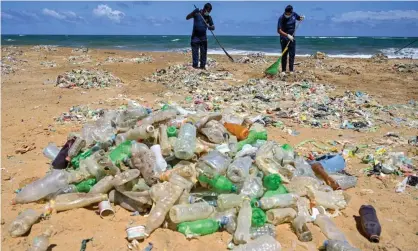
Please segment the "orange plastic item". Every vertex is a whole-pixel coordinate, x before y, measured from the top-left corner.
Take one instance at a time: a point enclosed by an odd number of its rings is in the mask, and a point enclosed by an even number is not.
[[[238,140],[243,140],[247,138],[249,134],[249,132],[248,128],[245,127],[237,124],[229,123],[225,122],[224,125],[225,128],[232,134],[237,137]]]

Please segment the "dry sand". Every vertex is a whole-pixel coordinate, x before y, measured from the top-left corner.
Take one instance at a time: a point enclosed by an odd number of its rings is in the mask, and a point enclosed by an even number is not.
[[[27,208],[32,208],[42,211],[44,204],[35,203],[20,205],[9,204],[15,195],[14,191],[31,180],[42,177],[48,169],[48,160],[42,155],[42,150],[49,142],[64,143],[69,132],[79,130],[82,125],[72,124],[61,125],[54,122],[53,118],[66,111],[73,105],[90,104],[97,107],[116,107],[123,104],[123,100],[109,100],[112,98],[126,96],[152,106],[154,101],[165,87],[155,84],[142,82],[143,77],[151,75],[154,71],[170,64],[189,62],[191,56],[178,53],[144,53],[156,59],[153,63],[138,64],[132,63],[118,63],[96,66],[96,62],[103,62],[107,56],[137,57],[139,52],[100,50],[90,50],[93,62],[81,66],[88,68],[97,68],[109,70],[124,81],[124,86],[104,89],[60,89],[51,84],[43,84],[47,79],[55,81],[58,74],[80,66],[67,63],[68,56],[73,55],[70,49],[61,48],[53,52],[36,52],[27,47],[20,47],[25,53],[17,58],[29,60],[16,73],[2,76],[2,145],[1,157],[2,161],[2,213],[1,217],[2,243],[3,250],[26,250],[33,238],[41,233],[46,226],[53,225],[55,232],[50,241],[54,251],[79,250],[82,239],[94,237],[94,241],[87,244],[87,251],[102,250],[128,250],[125,229],[128,223],[133,221],[139,224],[145,223],[146,218],[132,215],[116,205],[116,217],[112,220],[101,219],[92,208],[87,209],[83,208],[52,215],[50,219],[34,225],[27,236],[12,239],[8,233],[9,225],[19,212]],[[348,163],[347,171],[359,177],[358,186],[347,191],[352,198],[342,215],[334,219],[336,224],[346,235],[351,243],[362,250],[385,251],[415,251],[418,246],[418,191],[410,187],[404,194],[395,194],[394,187],[401,178],[390,176],[383,182],[373,177],[368,177],[360,172],[367,166],[352,158]],[[296,70],[310,71],[324,83],[331,83],[337,86],[337,92],[348,90],[356,90],[365,91],[374,96],[381,102],[387,104],[405,102],[411,99],[418,100],[418,76],[410,73],[398,73],[393,67],[395,63],[411,63],[412,60],[390,60],[384,63],[374,63],[365,59],[326,59],[321,61],[305,58],[297,58]],[[230,237],[229,233],[221,232],[188,241],[182,234],[168,229],[159,228],[141,246],[141,250],[151,241],[154,245],[154,250],[225,250]],[[295,127],[302,133],[297,136],[290,136],[275,128],[269,130],[269,138],[294,144],[309,138],[324,140],[350,139],[355,142],[370,142],[373,138],[380,137],[391,128],[383,128],[374,133],[361,133],[345,130],[310,129]],[[381,241],[378,245],[370,243],[357,231],[355,217],[361,204],[372,204],[376,209],[383,229]],[[245,81],[251,77],[262,77],[262,71],[275,60],[271,57],[266,64],[256,66],[229,63],[224,56],[214,56],[220,65],[216,68],[224,68],[233,73],[235,78]],[[290,226],[286,224],[277,226],[277,239],[282,245],[284,250],[307,250],[292,232]],[[314,240],[307,244],[312,248],[317,248],[326,238],[315,225],[309,224]],[[339,65],[348,66],[356,70],[360,74],[339,75],[328,70]],[[15,149],[32,144],[37,148],[24,154],[16,154]],[[53,60],[59,65],[55,68],[45,69],[39,62]],[[417,130],[392,129],[406,135],[418,135]],[[374,193],[367,193],[365,189],[369,189]]]

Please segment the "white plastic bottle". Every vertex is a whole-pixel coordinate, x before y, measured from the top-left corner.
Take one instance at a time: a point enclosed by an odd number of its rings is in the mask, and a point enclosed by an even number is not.
[[[250,239],[250,233],[252,214],[252,209],[251,207],[249,198],[245,198],[243,202],[237,218],[237,227],[233,239],[235,244],[244,244],[251,240]]]

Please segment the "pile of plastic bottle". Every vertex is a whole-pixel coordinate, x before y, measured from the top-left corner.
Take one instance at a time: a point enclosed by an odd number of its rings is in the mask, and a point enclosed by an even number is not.
[[[275,225],[290,223],[299,241],[308,242],[312,240],[312,234],[306,223],[311,222],[318,226],[329,240],[325,243],[328,251],[359,250],[350,246],[345,236],[331,220],[348,204],[343,190],[356,186],[357,178],[340,173],[346,163],[341,155],[327,155],[308,163],[303,157],[296,154],[290,145],[268,140],[267,132],[264,126],[251,117],[242,118],[233,114],[211,113],[186,110],[178,106],[166,105],[159,110],[153,111],[131,101],[125,110],[110,110],[105,112],[101,118],[93,123],[85,124],[80,134],[71,134],[63,147],[59,149],[53,143],[44,149],[44,155],[51,160],[53,170],[42,178],[22,188],[13,200],[15,204],[29,203],[46,199],[48,212],[54,213],[98,204],[101,218],[114,213],[111,203],[138,214],[148,214],[146,226],[131,226],[126,229],[128,240],[144,240],[167,221],[188,238],[211,234],[220,231],[227,231],[233,237],[229,247],[235,250],[281,250],[281,245],[276,239]],[[14,238],[27,232],[40,216],[36,211],[29,209],[20,214],[10,227],[10,233]],[[50,234],[46,233],[39,239],[47,241]]]

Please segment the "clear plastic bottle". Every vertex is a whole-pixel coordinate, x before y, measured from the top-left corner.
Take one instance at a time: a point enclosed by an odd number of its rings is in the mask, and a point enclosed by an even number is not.
[[[310,199],[315,201],[317,205],[323,206],[324,208],[337,210],[345,208],[347,206],[347,202],[345,200],[342,190],[331,191],[327,192],[315,190],[316,189],[309,188],[308,195]]]
[[[216,150],[212,151],[211,151],[206,155],[199,159],[199,161],[197,164],[197,170],[204,173],[209,176],[221,175],[225,175],[226,172],[228,167],[231,162],[231,159],[226,155]]]
[[[298,216],[292,221],[292,225],[293,229],[298,237],[299,240],[303,242],[307,242],[312,241],[312,234],[310,230],[308,228],[304,217]]]
[[[229,166],[227,170],[226,176],[234,183],[242,183],[248,177],[250,168],[252,163],[252,159],[250,157],[246,156],[247,157],[236,158]]]
[[[98,203],[105,200],[108,200],[108,196],[105,194],[97,194],[75,193],[71,193],[69,194],[64,194],[58,195],[55,199],[50,201],[50,207],[58,212],[63,211],[79,208],[80,208],[91,205],[91,204]]]
[[[267,211],[266,213],[267,219],[268,222],[273,224],[276,225],[282,224],[288,222],[292,222],[295,217],[296,219],[297,213],[293,208],[275,208],[277,209],[272,209]]]
[[[295,170],[293,175],[296,176],[304,176],[311,177],[316,179],[315,173],[313,171],[310,165],[305,161],[303,157],[299,156],[298,155],[295,159],[295,166],[296,170]]]
[[[276,239],[269,235],[264,235],[260,237],[250,241],[247,244],[238,246],[237,248],[234,248],[234,250],[241,251],[281,251],[281,245]]]
[[[112,190],[109,194],[109,201],[120,206],[129,211],[147,212],[149,207],[151,207],[152,203],[150,196],[148,191],[140,192],[122,192],[124,193],[114,190]],[[132,193],[136,193],[134,197]]]
[[[31,229],[32,225],[36,223],[39,219],[41,215],[41,214],[32,209],[26,209],[26,210],[20,213],[11,224],[9,228],[9,233],[12,237],[16,237],[21,236],[28,232]]]
[[[160,227],[170,209],[179,198],[184,189],[169,182],[164,183],[156,184],[151,188],[150,193],[151,197],[155,203],[151,210],[147,219],[146,227],[144,232],[149,236],[156,228]]]
[[[324,245],[326,249],[326,251],[361,251],[360,249],[353,247],[347,242],[338,240],[326,240],[324,243]]]
[[[214,212],[215,208],[207,203],[208,202],[199,202],[201,203],[187,204],[179,205],[175,205],[170,209],[169,214],[171,221],[175,223],[179,223],[187,221],[193,221],[207,218]]]
[[[190,192],[194,184],[192,182],[177,174],[172,174],[170,178],[169,177],[169,182],[184,189],[185,191]]]
[[[47,147],[44,148],[43,152],[44,156],[52,161],[54,160],[60,151],[60,150],[56,145],[55,143],[49,143]]]
[[[279,208],[285,208],[295,206],[297,201],[299,197],[298,195],[290,193],[286,193],[288,194],[278,194],[267,198],[263,197],[259,201],[255,202],[256,206],[261,208],[264,210],[281,207]]]
[[[156,159],[152,151],[148,149],[149,148],[145,145],[140,147],[135,148],[135,151],[133,148],[131,160],[134,167],[135,168],[139,170],[147,185],[151,186],[156,183],[158,179],[155,175],[154,171],[154,167],[156,164]]]
[[[233,237],[235,245],[236,244],[244,244],[250,241],[250,231],[252,215],[252,211],[249,199],[244,199],[240,210],[238,214],[237,223],[237,227]]]
[[[116,136],[115,141],[116,145],[118,145],[128,140],[148,139],[154,136],[154,127],[151,125],[141,125],[129,130],[125,133],[121,133]]]
[[[240,191],[240,194],[245,195],[251,198],[259,198],[264,195],[264,190],[261,178],[253,175],[252,175],[248,177],[247,177]]]
[[[171,153],[171,146],[169,142],[167,131],[167,126],[163,124],[159,126],[159,144],[161,147],[161,151],[163,156],[169,156]]]
[[[114,184],[113,182],[114,176],[113,176],[110,175],[103,178],[99,181],[90,189],[89,193],[96,193],[107,194],[113,188]]]
[[[195,163],[194,163],[187,161],[182,160],[173,167],[175,168],[166,171],[160,175],[160,180],[164,181],[168,181],[169,179],[174,173],[179,175],[195,183],[197,182],[197,173],[195,167]]]
[[[331,219],[327,216],[323,214],[318,214],[320,215],[317,215],[315,220],[314,223],[316,225],[321,229],[321,231],[328,239],[333,240],[347,241],[347,240],[343,232],[340,231],[340,230]]]
[[[219,222],[220,222],[225,224],[221,224],[224,229],[229,233],[233,235],[235,232],[237,224],[237,210],[236,208],[232,208],[224,211],[217,211],[209,217]]]
[[[28,203],[40,200],[40,199],[44,198],[50,194],[54,193],[63,188],[67,187],[69,184],[69,173],[64,170],[54,170],[42,178],[35,181],[24,187],[16,196],[12,203],[15,204],[19,204]]]
[[[130,169],[128,170],[123,172],[115,176],[112,182],[115,187],[121,186],[126,183],[133,180],[139,176],[140,175],[140,171],[136,169]]]
[[[98,163],[98,160],[106,153],[102,150],[99,150],[99,151],[84,159],[80,159],[80,170],[87,170],[87,171],[91,176],[96,178],[96,180],[99,180],[106,176],[106,171],[104,166]]]
[[[234,156],[235,156],[238,151],[238,141],[236,136],[231,135],[230,137],[229,135],[228,146],[230,150],[229,155],[233,157]]]
[[[161,110],[152,113],[147,117],[138,122],[139,125],[151,125],[155,123],[159,123],[164,121],[168,121],[175,118],[177,114],[177,111],[173,109],[169,109],[167,110]]]
[[[154,155],[156,158],[156,163],[154,171],[154,173],[159,174],[167,170],[167,163],[162,155],[162,153],[160,145],[156,144],[158,145],[153,145],[150,149],[154,154]]]
[[[49,246],[49,239],[51,236],[53,232],[52,226],[51,226],[45,230],[41,235],[35,237],[32,243],[32,246],[27,250],[30,251],[47,251]]]
[[[218,208],[223,211],[228,209],[235,208],[239,208],[241,205],[245,197],[245,195],[231,194],[220,194],[219,196],[218,194],[217,202]]]
[[[274,239],[276,236],[276,230],[274,225],[270,224],[265,224],[264,226],[258,227],[251,227],[250,231],[251,239],[256,239],[264,235],[269,235],[273,237]]]
[[[296,214],[299,216],[301,216],[305,218],[306,222],[311,222],[312,220],[312,218],[309,212],[310,207],[310,203],[309,199],[308,199],[304,197],[299,197],[296,204],[298,213]]]
[[[182,159],[186,160],[190,159],[194,156],[194,152],[196,147],[196,128],[191,124],[187,123],[181,126],[175,145],[174,150],[175,155],[178,159]]]
[[[343,175],[333,174],[329,175],[336,181],[341,189],[344,190],[351,188],[356,186],[357,182],[357,177],[353,176]]]
[[[71,146],[68,152],[68,157],[72,158],[78,155],[81,151],[86,145],[86,141],[80,137],[77,137],[73,144]]]
[[[315,178],[304,176],[299,176],[293,178],[290,183],[286,185],[287,190],[291,193],[294,193],[300,196],[306,196],[308,192],[308,188],[306,187],[311,187],[315,189],[319,188],[321,184],[321,181]]]

